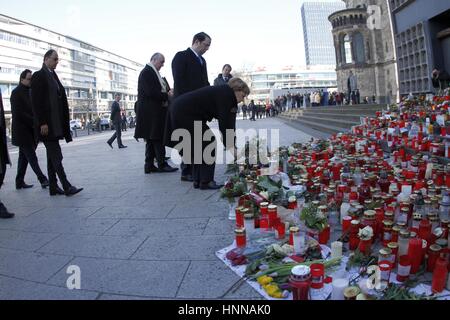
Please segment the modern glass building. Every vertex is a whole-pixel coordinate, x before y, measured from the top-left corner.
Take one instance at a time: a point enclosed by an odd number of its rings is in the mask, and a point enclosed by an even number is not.
[[[336,65],[336,58],[334,52],[334,48],[331,24],[328,19],[329,15],[340,10],[345,9],[345,3],[341,1],[332,1],[328,2],[304,2],[301,8],[301,12],[304,38],[306,62],[307,65]]]
[[[144,66],[140,64],[84,42],[4,15],[0,15],[0,86],[2,93],[7,117],[10,110],[10,103],[9,98],[12,91],[18,84],[20,73],[25,69],[36,71],[42,67],[43,57],[47,50],[54,49],[58,52],[60,61],[56,71],[62,83],[66,89],[70,107],[73,118],[85,118],[110,113],[110,106],[115,93],[120,93],[122,97],[121,106],[130,113],[134,110],[134,104],[137,99],[137,82],[139,74]]]
[[[297,93],[309,93],[315,90],[320,89],[326,90],[337,87],[336,73],[334,69],[314,68],[287,68],[290,70],[276,71],[267,71],[263,69],[250,73],[251,89],[251,94],[250,99],[258,101],[265,101],[268,99],[272,99],[282,91],[290,91]]]

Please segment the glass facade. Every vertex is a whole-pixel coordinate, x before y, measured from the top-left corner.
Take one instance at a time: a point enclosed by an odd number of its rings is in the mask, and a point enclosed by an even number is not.
[[[251,99],[260,101],[264,101],[271,98],[273,91],[279,89],[292,89],[305,90],[305,92],[315,89],[320,89],[337,88],[337,76],[335,70],[323,70],[319,69],[315,70],[308,70],[300,69],[297,71],[269,72],[255,72],[250,74],[251,84]]]
[[[0,83],[6,112],[10,112],[10,104],[9,99],[11,92],[18,84],[20,73],[25,69],[36,71],[42,67],[43,57],[47,50],[54,49],[58,52],[60,60],[56,70],[61,81],[65,87],[73,117],[78,118],[109,113],[114,94],[118,93],[122,95],[122,107],[129,112],[134,111],[134,104],[137,99],[137,82],[139,74],[144,66],[135,62],[77,40],[0,14]]]
[[[328,19],[331,14],[337,11],[345,9],[345,3],[341,1],[334,2],[306,2],[302,5],[301,12],[304,38],[306,62],[307,65],[336,65],[336,61],[335,52],[332,34],[332,26]]]

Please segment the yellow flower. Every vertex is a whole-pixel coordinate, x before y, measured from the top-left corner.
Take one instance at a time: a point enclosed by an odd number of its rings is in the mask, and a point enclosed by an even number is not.
[[[264,286],[268,285],[273,282],[273,278],[267,276],[263,276],[257,279],[258,283],[262,286]]]
[[[264,290],[266,291],[268,295],[274,298],[278,298],[279,299],[283,298],[283,294],[278,286],[279,285],[274,284],[270,284],[265,286],[264,285]]]

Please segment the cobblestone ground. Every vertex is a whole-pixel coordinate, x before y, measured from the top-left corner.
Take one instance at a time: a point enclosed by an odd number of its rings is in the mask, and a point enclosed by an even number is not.
[[[0,299],[228,299],[261,299],[260,295],[246,284],[230,296],[224,294],[240,279],[215,256],[215,252],[230,245],[234,241],[233,224],[227,219],[228,205],[219,198],[219,192],[194,190],[190,183],[180,183],[179,173],[143,175],[144,143],[137,143],[132,137],[134,131],[129,130],[124,137],[124,142],[129,148],[124,150],[110,149],[106,142],[112,132],[77,138],[73,143],[63,146],[64,164],[70,181],[76,186],[86,188],[82,193],[72,198],[49,196],[47,191],[41,189],[33,172],[29,169],[25,182],[37,185],[33,189],[16,192],[14,183],[17,160],[17,149],[11,149],[13,167],[9,168],[4,186],[0,193],[1,198],[10,211],[16,213],[16,219],[0,221]],[[257,122],[239,121],[237,127],[247,129],[251,126],[257,129],[280,129],[281,145],[309,140],[309,136],[274,119],[265,119]],[[68,290],[66,284],[69,277],[67,268],[74,265],[81,268],[81,290]],[[225,179],[225,165],[217,165],[216,180],[222,183]],[[41,167],[46,170],[45,150],[42,145],[37,149]]]

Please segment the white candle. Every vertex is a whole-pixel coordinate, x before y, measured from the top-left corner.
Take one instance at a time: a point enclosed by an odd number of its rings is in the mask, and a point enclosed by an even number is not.
[[[333,288],[332,296],[332,300],[336,301],[339,300],[345,300],[344,294],[344,290],[349,287],[349,280],[347,279],[335,279],[332,284]]]
[[[299,234],[295,234],[293,238],[294,242],[294,249],[296,254],[304,254],[306,250],[306,241],[305,234],[301,232],[297,233]]]
[[[343,243],[341,242],[333,242],[332,245],[332,251],[331,258],[333,259],[337,259],[342,257],[343,253]]]

